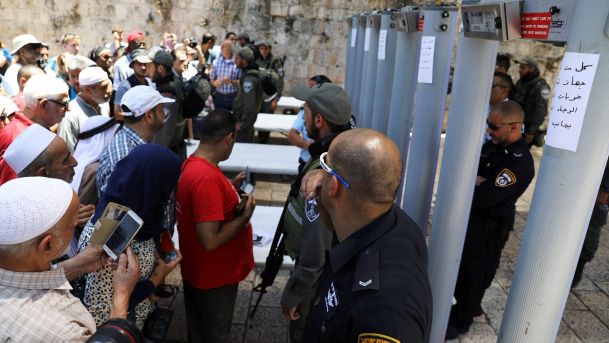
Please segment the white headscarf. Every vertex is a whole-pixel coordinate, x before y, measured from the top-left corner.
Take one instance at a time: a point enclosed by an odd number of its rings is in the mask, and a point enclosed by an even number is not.
[[[71,185],[74,190],[78,193],[85,168],[90,164],[99,160],[104,150],[120,126],[119,122],[100,132],[88,138],[82,139],[78,141],[73,157],[77,160],[78,164],[75,168],[75,174]],[[114,119],[101,115],[99,116],[93,116],[87,119],[87,120],[81,128],[81,134],[103,126]]]

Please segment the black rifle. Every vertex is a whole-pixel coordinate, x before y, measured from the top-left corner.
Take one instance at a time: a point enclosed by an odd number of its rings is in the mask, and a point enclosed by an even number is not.
[[[254,306],[249,315],[249,320],[253,319],[261,301],[263,295],[267,292],[266,288],[272,285],[282,265],[284,256],[286,253],[284,242],[285,243],[286,234],[283,223],[284,223],[284,217],[290,198],[285,203],[281,215],[270,249],[269,254],[266,259],[264,270],[260,274],[261,281],[257,286],[253,288],[253,291],[260,293]]]

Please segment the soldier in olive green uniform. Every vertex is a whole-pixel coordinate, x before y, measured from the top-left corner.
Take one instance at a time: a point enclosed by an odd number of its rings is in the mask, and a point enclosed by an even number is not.
[[[325,261],[325,252],[330,249],[332,237],[331,231],[327,229],[320,219],[316,199],[305,200],[299,190],[303,176],[309,171],[321,168],[319,157],[326,152],[334,138],[340,133],[350,128],[351,106],[348,98],[344,90],[335,84],[325,83],[311,88],[304,86],[298,86],[294,88],[293,93],[296,98],[305,101],[305,124],[310,135],[315,141],[308,149],[312,157],[300,173],[292,186],[283,220],[286,235],[285,246],[288,255],[296,261],[294,269],[282,293],[281,302],[283,314],[290,319],[290,338],[292,343],[302,341],[302,337],[310,302],[315,292],[317,283]]]
[[[273,55],[271,49],[273,48],[269,42],[263,41],[257,45],[258,52],[257,57],[255,62],[261,70],[273,70],[278,77],[276,91],[271,94],[269,94],[265,91],[263,104],[261,113],[275,113],[278,101],[282,94],[284,81],[283,83],[284,72],[282,59]],[[261,143],[266,143],[270,135],[270,131],[258,132],[258,141]]]
[[[545,79],[541,78],[537,62],[529,57],[516,62],[520,64],[519,74],[520,78],[516,84],[513,99],[521,105],[525,113],[524,124],[524,134],[525,142],[531,147],[532,145],[543,146],[544,137],[545,133],[540,130],[540,127],[543,123],[547,114],[547,107],[550,91],[550,89]]]
[[[234,103],[233,112],[238,122],[238,129],[236,139],[237,142],[253,143],[254,138],[254,124],[262,107],[264,93],[259,76],[260,72],[255,62],[254,52],[250,47],[245,47],[240,49],[236,56],[236,67],[242,70],[242,74],[239,85],[239,91]]]

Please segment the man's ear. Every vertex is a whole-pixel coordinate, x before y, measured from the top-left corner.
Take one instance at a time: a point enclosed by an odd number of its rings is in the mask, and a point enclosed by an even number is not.
[[[154,119],[154,108],[149,111],[148,111],[143,115],[146,116],[142,119],[146,120],[147,123],[152,123]]]
[[[39,168],[35,170],[35,176],[37,176],[46,177],[47,175],[46,171],[47,167],[45,166],[40,166]]]
[[[321,114],[315,114],[313,118],[314,125],[318,128],[322,128],[325,123],[325,120]]]
[[[38,243],[36,248],[39,255],[39,256],[43,256],[48,257],[49,261],[55,258],[54,253],[53,251],[55,247],[56,241],[52,234],[46,234]]]
[[[47,102],[48,104],[48,99],[43,99],[45,98],[38,100],[38,104],[37,107],[38,107],[42,110],[44,110],[46,107]]]
[[[338,178],[332,175],[329,175],[330,180],[323,186],[329,186],[328,189],[328,195],[332,198],[334,198],[338,196],[339,188],[339,182]]]
[[[225,137],[225,142],[228,144],[232,144],[235,138],[235,132],[229,132]]]

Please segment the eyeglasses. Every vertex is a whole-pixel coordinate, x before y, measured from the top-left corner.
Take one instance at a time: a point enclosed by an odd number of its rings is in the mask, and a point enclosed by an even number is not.
[[[170,114],[170,110],[167,108],[163,108],[164,123],[165,122],[167,121]]]
[[[61,107],[62,107],[66,110],[68,110],[69,106],[69,101],[63,102],[62,102],[55,100],[51,99],[47,99],[47,100],[56,104]]]
[[[350,184],[342,177],[335,171],[327,165],[325,161],[325,157],[327,154],[327,152],[325,152],[320,155],[320,162],[322,169],[334,176],[347,188],[349,189],[350,188]]]
[[[508,88],[507,86],[499,84],[492,84],[492,88],[498,87],[503,88]]]
[[[521,123],[521,121],[508,123],[501,123],[497,124],[489,122],[488,118],[486,121],[488,128],[494,131],[499,129],[501,126],[505,126],[510,125]]]

